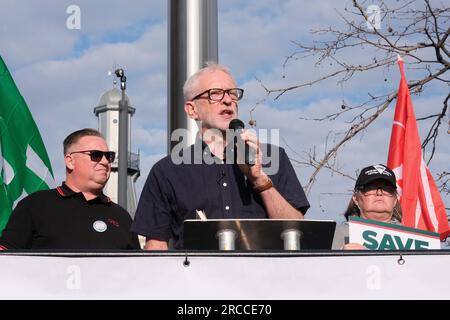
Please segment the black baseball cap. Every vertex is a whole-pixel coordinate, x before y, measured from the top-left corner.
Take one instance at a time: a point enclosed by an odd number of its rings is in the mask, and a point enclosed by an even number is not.
[[[390,169],[382,164],[378,164],[363,168],[360,173],[358,177],[355,185],[355,189],[365,185],[372,181],[379,179],[385,180],[391,184],[396,189],[396,178],[394,172]]]

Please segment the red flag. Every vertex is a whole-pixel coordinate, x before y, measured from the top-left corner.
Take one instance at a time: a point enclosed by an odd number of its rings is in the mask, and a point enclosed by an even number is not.
[[[450,233],[450,229],[444,204],[433,178],[423,159],[421,145],[413,106],[404,72],[403,58],[399,57],[398,62],[401,74],[401,78],[390,142],[387,166],[394,171],[397,179],[397,183],[403,215],[402,224],[409,227],[440,233],[441,239],[445,239]]]

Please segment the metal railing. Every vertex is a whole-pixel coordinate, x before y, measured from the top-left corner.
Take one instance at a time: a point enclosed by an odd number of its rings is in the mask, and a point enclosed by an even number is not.
[[[140,154],[136,153],[129,152],[128,155],[128,169],[131,170],[139,171],[140,165]],[[118,158],[117,155],[113,163],[112,164],[112,169],[117,170],[118,168]]]

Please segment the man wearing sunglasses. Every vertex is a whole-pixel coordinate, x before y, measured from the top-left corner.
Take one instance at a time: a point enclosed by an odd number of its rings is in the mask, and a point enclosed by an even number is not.
[[[0,238],[0,249],[90,250],[109,249],[107,250],[140,249],[137,235],[130,232],[131,218],[127,211],[110,200],[102,191],[109,178],[112,163],[115,157],[115,152],[109,151],[103,136],[95,129],[83,129],[72,133],[65,139],[63,145],[66,170],[66,181],[60,186],[55,189],[39,191],[28,196],[19,202],[12,214]]]
[[[153,166],[142,192],[132,227],[133,231],[146,237],[146,249],[167,250],[169,240],[173,239],[173,249],[183,249],[183,221],[187,219],[195,219],[202,215],[209,219],[261,219],[265,218],[286,219],[301,219],[309,206],[307,199],[290,162],[283,149],[270,146],[271,154],[279,154],[278,161],[279,165],[276,173],[268,175],[260,145],[255,134],[243,129],[239,139],[255,151],[255,164],[231,162],[226,149],[230,144],[227,136],[230,122],[238,117],[238,101],[242,99],[245,90],[237,87],[236,82],[227,67],[215,64],[210,64],[190,77],[186,82],[183,89],[185,100],[184,108],[187,115],[198,123],[199,130],[195,144],[183,150],[182,154],[193,155],[191,163],[183,162],[179,165],[173,161],[173,154],[161,160]],[[205,156],[213,160],[211,164],[205,160]]]

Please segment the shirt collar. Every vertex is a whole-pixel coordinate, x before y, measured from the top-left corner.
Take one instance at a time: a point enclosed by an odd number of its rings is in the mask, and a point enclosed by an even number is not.
[[[56,189],[59,195],[65,198],[76,196],[82,194],[84,199],[84,195],[80,192],[76,192],[71,189],[63,182],[61,186],[57,187]],[[112,200],[108,197],[102,193],[99,196],[91,200],[99,199],[102,203],[108,204],[112,202]]]

